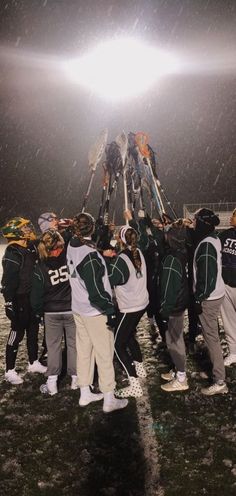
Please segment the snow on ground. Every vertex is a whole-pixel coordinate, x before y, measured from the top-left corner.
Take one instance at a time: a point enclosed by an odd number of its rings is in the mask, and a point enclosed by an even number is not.
[[[236,487],[236,367],[227,368],[228,395],[206,398],[201,395],[200,390],[208,381],[201,376],[201,370],[209,371],[209,362],[204,343],[200,342],[195,356],[188,356],[187,364],[190,389],[183,393],[166,393],[161,390],[161,373],[168,368],[168,354],[158,341],[151,339],[149,324],[145,315],[139,325],[139,337],[148,374],[147,380],[143,380],[145,395],[137,401],[130,399],[128,407],[123,411],[106,416],[102,412],[101,403],[90,405],[84,409],[78,407],[79,391],[71,391],[68,376],[60,383],[58,396],[46,398],[40,394],[39,387],[46,379],[39,374],[28,374],[25,340],[21,343],[17,359],[17,370],[24,375],[24,384],[15,388],[4,381],[5,347],[10,324],[5,316],[3,299],[0,294],[0,459],[4,462],[0,468],[0,494],[7,496],[20,495],[35,496],[40,494],[47,496],[58,494],[69,496],[156,496],[166,496],[235,495]],[[117,367],[118,386],[124,386],[121,374]],[[222,328],[221,331],[222,348],[226,353],[226,345]],[[6,246],[0,244],[0,259]]]

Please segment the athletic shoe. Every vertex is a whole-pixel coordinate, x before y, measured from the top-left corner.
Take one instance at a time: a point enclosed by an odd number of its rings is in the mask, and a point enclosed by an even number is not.
[[[207,396],[210,396],[218,394],[227,394],[228,392],[228,388],[225,382],[221,382],[219,383],[215,383],[212,385],[206,388],[202,388],[201,391],[201,393]]]
[[[233,364],[236,364],[236,354],[232,354],[230,353],[229,355],[225,357],[224,361],[224,365],[229,367],[230,366]]]
[[[53,375],[55,376],[49,376],[46,383],[41,385],[40,388],[40,392],[43,394],[48,394],[52,396],[58,393],[57,382],[57,375]]]
[[[71,390],[77,390],[79,387],[78,382],[77,375],[73,375],[72,377],[71,375]]]
[[[135,370],[137,375],[137,377],[141,378],[145,378],[147,377],[147,373],[144,367],[143,362],[134,361]]]
[[[189,386],[186,378],[183,382],[180,382],[176,377],[166,384],[162,385],[161,384],[161,389],[167,392],[184,391],[189,389]]]
[[[48,368],[44,366],[37,360],[36,359],[33,363],[28,365],[28,372],[31,373],[45,373],[47,369]]]
[[[89,390],[84,393],[81,394],[79,401],[79,405],[82,406],[86,406],[91,403],[94,402],[99,401],[104,398],[104,397],[103,393],[93,393]]]
[[[135,398],[140,397],[143,395],[143,391],[140,384],[139,379],[135,377],[129,377],[130,384],[129,386],[122,389],[116,390],[114,392],[115,396],[117,396],[118,398],[137,397]]]
[[[6,372],[5,373],[5,379],[8,383],[9,382],[14,385],[18,385],[23,383],[23,379],[22,378],[15,370],[16,369],[11,369]]]
[[[103,410],[104,413],[110,413],[116,410],[119,410],[125,408],[128,404],[128,400],[126,399],[116,399],[113,392],[106,392],[108,393],[104,393],[104,397]]]
[[[176,374],[175,373],[173,369],[172,368],[169,372],[161,374],[161,378],[168,382],[173,380],[174,379]]]

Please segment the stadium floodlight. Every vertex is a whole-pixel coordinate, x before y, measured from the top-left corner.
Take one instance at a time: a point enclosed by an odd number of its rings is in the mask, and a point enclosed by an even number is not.
[[[103,97],[110,100],[118,100],[127,99],[145,92],[161,77],[174,72],[178,72],[179,66],[179,62],[175,57],[168,53],[150,46],[137,40],[128,38],[130,39],[117,39],[99,44],[93,51],[79,58],[68,61],[64,67],[69,78],[76,83],[85,87]]]

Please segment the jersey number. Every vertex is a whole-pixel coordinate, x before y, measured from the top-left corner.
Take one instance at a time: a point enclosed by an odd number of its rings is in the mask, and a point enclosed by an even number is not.
[[[68,280],[69,277],[67,269],[67,266],[63,266],[56,270],[49,270],[48,275],[49,273],[50,280],[52,285],[56,285],[60,283],[60,282],[64,282]]]

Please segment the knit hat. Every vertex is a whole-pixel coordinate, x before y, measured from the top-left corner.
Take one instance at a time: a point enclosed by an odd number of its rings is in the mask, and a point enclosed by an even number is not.
[[[199,223],[203,223],[208,225],[212,227],[213,228],[218,225],[219,225],[220,221],[219,217],[211,210],[206,208],[201,208],[195,212],[194,216],[198,224]]]
[[[38,224],[41,231],[41,232],[45,232],[47,230],[51,228],[50,224],[53,219],[57,219],[57,215],[55,213],[51,212],[47,212],[41,214],[38,220]]]

